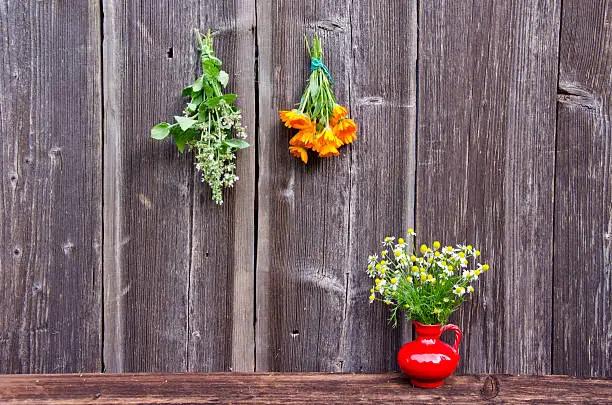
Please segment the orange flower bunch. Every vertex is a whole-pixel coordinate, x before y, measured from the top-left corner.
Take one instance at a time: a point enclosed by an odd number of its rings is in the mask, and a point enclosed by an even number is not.
[[[322,48],[319,40],[316,35],[312,41],[312,50],[307,42],[307,48],[311,58],[311,73],[305,90],[298,108],[291,110],[281,110],[279,114],[286,127],[297,129],[298,133],[289,140],[289,150],[292,155],[307,163],[309,149],[317,153],[319,157],[324,158],[339,155],[338,147],[352,143],[356,138],[357,126],[353,120],[348,117],[348,109],[336,103],[331,87],[333,83],[327,68],[322,62]]]

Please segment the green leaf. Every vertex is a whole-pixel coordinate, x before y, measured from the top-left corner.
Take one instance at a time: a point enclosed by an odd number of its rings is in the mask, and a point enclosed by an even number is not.
[[[198,107],[199,105],[195,103],[188,103],[187,106],[187,110],[193,113],[198,110]]]
[[[203,102],[200,106],[198,114],[198,120],[202,122],[206,122],[207,120],[207,110],[205,107],[204,103]]]
[[[315,80],[311,81],[309,86],[310,88],[310,94],[313,98],[317,96],[319,92],[319,84],[314,81]]]
[[[170,132],[171,126],[169,123],[163,122],[159,124],[158,124],[151,129],[151,137],[154,139],[158,140],[162,140],[166,138],[169,134]]]
[[[202,77],[199,77],[194,83],[191,87],[193,92],[198,92],[202,90],[202,85],[203,87],[202,81]]]
[[[244,149],[249,147],[251,145],[245,141],[241,139],[235,138],[231,138],[226,140],[225,139],[224,143],[234,148],[239,149]]]
[[[206,100],[202,103],[207,107],[208,107],[212,109],[216,108],[219,103],[223,97],[224,96],[216,96],[218,97],[213,97]]]
[[[175,143],[178,149],[181,153],[183,153],[186,145],[189,140],[191,140],[191,135],[187,132],[182,132],[175,134],[173,137]]]
[[[193,119],[181,116],[175,116],[174,118],[179,125],[182,130],[185,131],[192,127],[193,126],[197,123],[197,121]]]
[[[233,103],[236,100],[237,96],[236,94],[226,94],[222,96],[222,99],[224,99],[228,105]]]
[[[171,129],[171,134],[176,145],[181,154],[184,150],[186,145],[191,141],[197,138],[199,132],[194,128],[189,129],[184,132],[178,125]]]
[[[182,96],[184,97],[188,97],[192,95],[193,87],[193,85],[192,85],[185,87],[182,91]]]
[[[203,99],[202,95],[200,92],[192,94],[192,98],[191,103],[199,105],[202,103]]]
[[[218,75],[217,77],[220,83],[223,87],[226,87],[228,83],[229,79],[229,75],[225,71],[221,70]]]
[[[215,78],[219,75],[220,71],[220,70],[215,63],[211,60],[206,60],[203,64],[203,73],[206,77],[211,79]]]

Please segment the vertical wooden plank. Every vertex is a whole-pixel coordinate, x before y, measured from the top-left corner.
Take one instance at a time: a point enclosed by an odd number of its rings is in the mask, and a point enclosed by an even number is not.
[[[150,138],[150,127],[158,122],[170,120],[182,111],[181,89],[195,77],[198,61],[192,29],[197,25],[197,9],[193,1],[177,3],[167,0],[125,2],[110,0],[104,2],[104,92],[105,96],[104,205],[105,234],[104,245],[104,358],[106,371],[161,371],[174,372],[187,370],[187,329],[193,175],[192,161],[189,156],[180,155],[171,142],[157,143]]]
[[[189,341],[188,358],[190,371],[254,371],[254,282],[255,154],[256,142],[255,109],[255,2],[251,0],[239,0],[235,2],[202,1],[199,6],[200,24],[202,29],[210,28],[215,34],[215,48],[231,78],[227,91],[238,93],[237,105],[242,109],[243,123],[247,128],[251,147],[239,152],[237,160],[237,173],[240,179],[232,190],[224,193],[225,202],[221,208],[212,202],[209,186],[199,183],[199,174],[195,175],[192,250],[190,278],[189,327]]]
[[[610,117],[612,110],[612,1],[564,1],[563,6],[560,42],[560,65],[558,94],[557,147],[555,186],[554,318],[553,349],[553,373],[583,376],[612,376],[612,303],[611,299],[612,289],[612,129]]]
[[[0,309],[0,373],[43,373],[92,372],[100,370],[101,321],[101,137],[100,80],[100,10],[98,4],[86,1],[64,2],[22,2],[0,1],[0,178]]]
[[[289,108],[299,101],[308,73],[309,62],[304,46],[304,34],[318,33],[324,45],[324,59],[337,83],[335,90],[339,102],[348,100],[348,69],[351,59],[348,1],[332,2],[304,1],[257,2],[259,65],[259,162],[257,271],[256,286],[257,319],[256,370],[296,371],[335,370],[344,308],[346,284],[349,189],[350,147],[344,149],[339,158],[320,160],[315,158],[306,166],[290,155],[287,149],[291,131],[284,128],[278,119],[278,109]]]
[[[440,1],[420,2],[417,182],[417,228],[425,242],[437,239],[451,243],[472,243],[482,249],[493,270],[479,281],[478,293],[466,303],[454,319],[463,329],[465,335],[459,372],[497,372],[548,373],[551,369],[551,358],[553,190],[555,131],[555,99],[558,33],[560,2],[556,0],[523,2],[481,1],[455,3]]]
[[[408,228],[414,226],[416,158],[416,74],[417,52],[417,1],[385,0],[374,3],[369,1],[354,1],[351,10],[351,43],[353,51],[353,69],[351,73],[350,94],[352,111],[360,125],[360,137],[351,150],[350,185],[350,223],[346,243],[349,250],[349,260],[345,269],[349,282],[341,350],[345,370],[375,372],[397,369],[396,354],[403,343],[409,339],[410,334],[402,333],[402,326],[393,331],[388,324],[389,311],[384,305],[367,303],[373,281],[364,273],[368,255],[381,250],[380,241],[387,235],[405,236]],[[406,321],[407,330],[411,331],[411,324]]]
[[[396,367],[391,353],[398,348],[400,332],[386,328],[384,310],[367,307],[368,283],[364,268],[368,252],[377,249],[379,234],[401,232],[411,222],[414,163],[411,153],[414,148],[414,102],[415,16],[414,3],[389,2],[375,7],[365,2],[311,2],[258,3],[259,95],[259,179],[257,277],[256,369],[261,370],[299,371],[378,371]],[[320,160],[314,157],[306,166],[288,154],[287,144],[292,133],[279,123],[277,109],[292,107],[299,99],[308,74],[308,62],[303,43],[303,34],[319,33],[324,45],[325,58],[336,83],[335,92],[340,103],[347,105],[360,127],[357,143],[343,149],[339,158]],[[407,46],[406,52],[391,64],[391,53],[399,46]],[[405,115],[391,124],[387,121],[400,111]],[[389,187],[373,182],[389,178]],[[378,133],[384,126],[391,134]],[[375,176],[367,181],[361,176]]]
[[[217,371],[233,369],[246,371],[253,369],[253,273],[254,147],[238,154],[238,174],[241,179],[234,190],[225,193],[226,204],[221,208],[212,203],[208,185],[201,183],[194,169],[192,154],[179,155],[174,144],[153,142],[149,136],[150,127],[160,121],[170,120],[185,107],[180,90],[202,73],[194,32],[195,27],[204,32],[210,28],[216,35],[216,48],[231,76],[229,88],[239,92],[245,125],[254,130],[254,5],[252,1],[233,3],[194,0],[186,2],[159,0],[152,2],[108,2],[105,9],[106,136],[105,193],[105,358],[107,371]]]

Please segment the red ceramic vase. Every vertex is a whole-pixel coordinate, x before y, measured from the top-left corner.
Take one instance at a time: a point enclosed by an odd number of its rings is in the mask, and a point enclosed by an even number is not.
[[[425,325],[418,322],[413,322],[416,328],[417,338],[413,341],[405,344],[398,353],[398,362],[401,369],[409,378],[414,387],[427,388],[435,388],[443,385],[444,379],[450,376],[455,370],[460,359],[458,350],[462,335],[458,326],[451,324],[441,325]],[[452,347],[440,340],[441,333],[451,329],[455,334],[455,341]]]

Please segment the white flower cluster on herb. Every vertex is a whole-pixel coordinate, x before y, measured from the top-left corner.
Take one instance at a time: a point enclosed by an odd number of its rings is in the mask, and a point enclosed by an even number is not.
[[[223,94],[222,89],[228,83],[229,75],[219,67],[223,64],[215,55],[213,47],[213,39],[209,31],[207,35],[197,34],[200,47],[203,74],[191,85],[183,89],[183,96],[192,98],[181,116],[174,116],[176,123],[172,124],[163,122],[152,128],[151,134],[154,139],[160,140],[172,135],[179,151],[183,152],[186,144],[194,151],[197,170],[201,172],[201,181],[209,184],[212,190],[212,198],[218,205],[223,203],[222,189],[232,187],[239,179],[235,172],[236,151],[248,147],[245,129],[241,123],[241,111],[232,105],[236,98],[236,94]]]
[[[382,243],[384,248],[380,253],[369,256],[367,270],[369,277],[375,280],[370,292],[369,302],[380,300],[391,307],[391,320],[397,325],[397,311],[405,311],[408,318],[424,324],[442,324],[447,322],[449,317],[463,303],[465,293],[471,293],[475,290],[471,283],[477,280],[481,274],[489,270],[489,265],[477,263],[481,252],[470,245],[443,246],[436,240],[431,247],[421,245],[418,253],[413,253],[415,249],[414,241],[416,234],[413,229],[408,229],[409,244],[402,237],[395,242],[395,237],[386,237]]]

